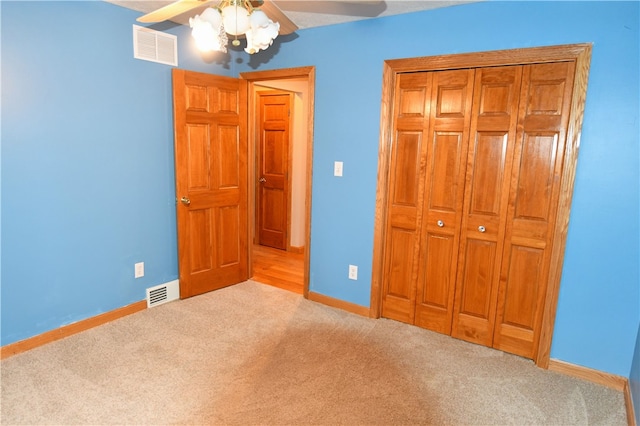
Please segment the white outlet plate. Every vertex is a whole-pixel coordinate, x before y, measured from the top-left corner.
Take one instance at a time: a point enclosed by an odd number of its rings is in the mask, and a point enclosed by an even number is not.
[[[140,262],[135,264],[135,278],[140,278],[144,276],[144,262]]]
[[[339,177],[343,176],[343,162],[341,161],[335,161],[334,164],[334,176],[338,176]]]
[[[348,278],[352,280],[357,280],[358,271],[358,267],[354,265],[349,265],[349,267]]]

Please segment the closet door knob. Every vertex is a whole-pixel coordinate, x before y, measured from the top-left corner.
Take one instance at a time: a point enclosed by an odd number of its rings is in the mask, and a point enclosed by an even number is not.
[[[188,206],[190,205],[190,199],[187,197],[182,197],[180,201],[185,205]]]
[[[439,227],[443,227],[444,226],[444,222],[442,220],[438,220],[437,222],[437,226]]]
[[[479,226],[478,229],[479,232],[484,233],[486,230],[487,229],[483,226]]]
[[[259,179],[259,182],[262,183],[266,182],[266,178],[263,177]]]

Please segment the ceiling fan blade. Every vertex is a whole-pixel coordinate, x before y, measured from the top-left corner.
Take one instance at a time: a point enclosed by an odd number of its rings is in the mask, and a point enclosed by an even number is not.
[[[137,22],[148,23],[162,22],[202,6],[208,3],[212,2],[212,0],[179,0],[174,2],[138,18]]]
[[[298,26],[285,15],[279,7],[274,4],[271,0],[263,0],[262,4],[259,7],[272,21],[280,23],[280,29],[279,34],[283,35],[290,34],[298,30]]]
[[[376,17],[387,9],[387,5],[385,1],[381,0],[315,0],[311,1],[307,0],[276,0],[283,11],[288,12],[316,13],[320,14],[341,15],[363,17]]]

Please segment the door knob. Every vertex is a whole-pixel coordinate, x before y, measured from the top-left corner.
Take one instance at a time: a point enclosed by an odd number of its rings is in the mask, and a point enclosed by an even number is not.
[[[479,226],[478,229],[479,232],[484,233],[486,230],[487,229],[483,226]]]
[[[190,199],[188,197],[184,196],[181,199],[181,201],[184,205],[189,206],[190,204]]]
[[[266,182],[266,179],[263,177],[259,179],[259,182],[263,183]]]
[[[439,227],[443,227],[444,226],[444,222],[442,220],[438,220],[437,222],[437,226]]]

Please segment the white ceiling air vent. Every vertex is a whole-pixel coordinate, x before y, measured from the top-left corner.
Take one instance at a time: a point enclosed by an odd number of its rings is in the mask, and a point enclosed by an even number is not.
[[[139,26],[133,24],[133,36],[134,58],[175,66],[178,66],[177,51],[177,36]]]

